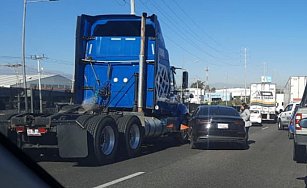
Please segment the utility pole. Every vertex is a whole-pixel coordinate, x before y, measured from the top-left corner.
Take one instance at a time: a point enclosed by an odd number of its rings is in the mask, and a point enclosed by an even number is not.
[[[23,78],[23,84],[24,92],[25,98],[24,96],[25,107],[25,111],[27,114],[28,110],[28,106],[27,91],[26,74],[25,51],[25,32],[26,16],[26,10],[27,0],[24,0],[23,7],[23,12],[22,29],[22,62],[23,70],[22,68]]]
[[[200,99],[199,101],[200,96],[199,87],[199,80],[197,77],[196,82],[197,88],[196,92],[197,96],[197,103],[200,104]]]
[[[244,102],[246,103],[247,102],[246,97],[246,68],[247,64],[246,66],[247,62],[247,50],[248,49],[244,48],[244,78],[245,92]]]
[[[209,72],[208,65],[205,70],[206,74],[206,80],[205,89],[208,84],[209,87],[208,81],[209,75],[208,74],[208,70]]]
[[[264,68],[263,66],[264,70],[263,75],[265,78],[267,75],[267,63],[265,62],[263,62]]]
[[[205,70],[206,74],[206,79],[205,90],[206,92],[206,87],[207,85],[209,89],[208,78],[209,80],[209,75],[208,71],[209,73],[208,65]],[[211,104],[211,95],[208,95],[208,103]],[[210,89],[209,90],[210,92]]]
[[[26,50],[25,51],[26,45],[25,47],[26,29],[26,11],[27,5],[28,3],[32,3],[54,1],[59,1],[57,0],[24,0],[23,3],[23,9],[22,26],[22,37],[21,35],[22,40],[21,49],[22,62],[23,70],[22,68],[23,78],[23,85],[25,98],[25,112],[28,112],[28,106],[27,89],[26,72],[25,52]]]
[[[228,106],[228,102],[227,89],[227,84],[225,88],[226,96],[226,106]],[[228,71],[226,74],[226,83],[228,80]]]
[[[43,104],[42,98],[41,79],[41,70],[40,61],[44,59],[46,59],[46,56],[45,58],[44,53],[42,56],[38,56],[38,55],[31,56],[31,59],[36,60],[37,60],[38,76],[38,80],[39,84],[38,82],[39,92],[39,99],[40,109],[40,113],[43,113],[43,106],[42,102]]]

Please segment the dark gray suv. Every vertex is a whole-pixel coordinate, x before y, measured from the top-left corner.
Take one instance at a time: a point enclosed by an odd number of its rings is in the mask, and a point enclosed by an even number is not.
[[[298,162],[306,162],[307,156],[306,156],[307,136],[307,86],[305,86],[305,88],[303,96],[301,102],[295,115],[295,119],[294,126],[295,127],[294,132],[294,143],[293,156],[293,160],[297,161]]]

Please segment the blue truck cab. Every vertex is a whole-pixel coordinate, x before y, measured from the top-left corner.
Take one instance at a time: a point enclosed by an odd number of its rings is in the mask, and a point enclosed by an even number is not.
[[[141,34],[141,17],[133,15],[103,15],[95,16],[81,15],[78,19],[76,50],[75,85],[75,103],[95,103],[100,107],[118,110],[132,111],[136,108],[137,98],[137,89],[139,70]],[[158,101],[164,100],[170,97],[173,81],[168,52],[166,48],[159,23],[156,15],[146,17],[145,38],[145,59],[146,63],[145,70],[145,87],[144,98],[145,104],[144,109],[148,112],[153,112]]]

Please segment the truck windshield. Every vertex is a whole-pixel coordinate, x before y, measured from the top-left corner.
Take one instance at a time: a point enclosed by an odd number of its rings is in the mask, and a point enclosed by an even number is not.
[[[139,21],[108,21],[107,23],[98,25],[95,28],[93,34],[93,36],[138,36],[142,35],[140,33],[141,22]],[[154,25],[146,25],[146,36],[150,37],[154,37],[155,35],[155,30],[153,26]]]
[[[260,94],[261,92],[261,96],[273,96],[272,92],[266,91],[261,91]]]

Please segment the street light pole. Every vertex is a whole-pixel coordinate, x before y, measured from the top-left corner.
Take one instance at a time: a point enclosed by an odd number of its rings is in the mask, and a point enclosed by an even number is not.
[[[27,91],[26,74],[25,57],[25,28],[26,12],[26,8],[27,0],[24,0],[23,13],[22,30],[22,62],[23,70],[22,68],[23,78],[23,83],[24,93],[25,111],[28,112],[28,106]]]
[[[23,7],[23,12],[22,29],[22,62],[23,70],[22,68],[23,78],[23,85],[25,98],[25,111],[28,112],[28,106],[27,89],[26,73],[25,50],[25,41],[26,23],[26,7],[28,2],[32,3],[39,2],[57,1],[59,0],[24,0]]]
[[[247,50],[248,49],[244,48],[244,78],[245,92],[244,102],[246,103],[247,102],[246,97],[247,93],[246,92],[246,86],[247,88],[246,83],[246,68],[247,64],[246,66],[247,58]]]

